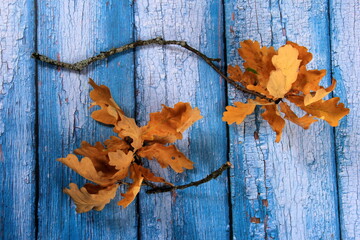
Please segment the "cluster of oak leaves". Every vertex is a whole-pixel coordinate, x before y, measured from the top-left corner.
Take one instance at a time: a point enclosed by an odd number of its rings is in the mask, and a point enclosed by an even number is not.
[[[184,169],[193,169],[193,163],[173,145],[168,145],[182,138],[182,133],[196,121],[202,118],[198,109],[191,107],[189,103],[179,102],[172,108],[163,105],[162,112],[150,113],[150,120],[146,126],[138,127],[133,118],[128,118],[112,98],[109,88],[103,85],[99,86],[89,80],[94,89],[89,93],[93,101],[92,106],[98,105],[102,109],[92,112],[92,118],[102,123],[114,126],[113,131],[119,136],[112,136],[102,144],[98,142],[93,146],[85,141],[73,152],[84,157],[80,160],[72,154],[58,160],[95,184],[87,183],[80,190],[76,184],[70,182],[70,188],[63,189],[74,201],[77,207],[77,212],[82,213],[93,209],[100,210],[115,197],[117,189],[125,178],[129,177],[133,180],[126,193],[121,194],[123,198],[117,204],[126,207],[135,199],[144,181],[158,182],[171,185],[162,178],[154,175],[151,170],[142,166],[140,158],[155,159],[164,168],[169,166],[176,172],[181,173]],[[306,64],[312,60],[312,55],[307,49],[292,42],[288,42],[277,51],[272,47],[260,47],[258,42],[247,40],[240,44],[239,53],[244,60],[244,72],[237,66],[227,68],[230,78],[240,83],[248,89],[266,96],[268,100],[260,98],[249,99],[247,103],[234,102],[235,107],[228,106],[222,120],[230,124],[235,123],[240,124],[259,104],[265,110],[261,115],[276,133],[276,142],[280,141],[285,122],[284,118],[306,129],[319,118],[325,120],[332,126],[337,126],[340,119],[349,113],[349,109],[344,107],[337,97],[326,100],[321,100],[335,88],[336,81],[334,79],[330,87],[326,88],[318,85],[327,72],[324,70],[306,70]],[[287,101],[303,110],[306,114],[299,118],[291,109]]]

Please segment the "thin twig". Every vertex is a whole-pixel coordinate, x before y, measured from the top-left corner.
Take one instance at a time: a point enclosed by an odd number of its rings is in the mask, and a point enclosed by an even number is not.
[[[155,38],[147,40],[139,40],[134,42],[117,48],[113,48],[108,51],[101,53],[97,55],[81,61],[77,62],[73,64],[59,61],[37,53],[33,53],[32,57],[36,59],[56,66],[65,68],[77,71],[82,71],[86,67],[92,63],[109,57],[115,54],[120,53],[140,46],[153,45],[151,44],[160,45],[177,45],[188,50],[192,52],[201,58],[212,68],[224,79],[230,84],[234,86],[238,90],[248,93],[271,102],[275,101],[255,91],[250,90],[238,84],[233,80],[228,77],[213,63],[214,61],[218,62],[222,60],[220,59],[210,58],[198,50],[188,45],[186,41],[169,40],[165,40],[160,37]]]
[[[202,179],[197,181],[182,185],[174,186],[168,186],[156,187],[146,191],[146,193],[151,194],[167,192],[175,190],[189,188],[187,187],[197,186],[201,184],[205,183],[213,179],[215,179],[219,176],[227,169],[233,165],[229,162],[224,163],[220,168],[209,174],[209,175]]]

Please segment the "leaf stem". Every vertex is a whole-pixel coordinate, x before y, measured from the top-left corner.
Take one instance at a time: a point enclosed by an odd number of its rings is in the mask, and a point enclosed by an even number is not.
[[[227,76],[213,63],[221,61],[221,59],[214,58],[210,58],[198,50],[192,47],[185,41],[169,40],[165,40],[160,37],[151,39],[147,40],[138,40],[132,43],[124,45],[120,47],[114,48],[94,56],[78,62],[72,64],[52,59],[44,55],[37,53],[32,53],[32,58],[36,59],[43,62],[60,67],[70,69],[70,70],[81,71],[86,67],[92,63],[101,60],[105,59],[115,54],[123,52],[140,46],[153,45],[177,45],[188,50],[192,52],[201,58],[212,68],[225,80],[230,84],[234,86],[238,90],[248,93],[271,102],[275,101],[255,91],[250,90],[240,85],[236,82]]]
[[[148,190],[145,192],[149,194],[162,193],[176,190],[183,189],[194,186],[197,186],[207,182],[213,179],[215,179],[219,176],[227,169],[231,167],[233,165],[229,162],[227,162],[224,164],[219,168],[208,175],[204,178],[200,180],[188,183],[188,184],[173,186],[167,186],[155,187],[151,187],[153,188]]]

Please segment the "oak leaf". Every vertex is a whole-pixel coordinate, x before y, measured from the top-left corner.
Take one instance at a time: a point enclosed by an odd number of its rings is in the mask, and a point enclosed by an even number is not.
[[[183,168],[189,169],[193,169],[193,162],[191,161],[173,145],[167,146],[162,146],[164,145],[158,143],[154,143],[153,145],[147,146],[144,147],[139,150],[138,153],[140,157],[145,157],[151,160],[151,159],[156,158],[162,168],[165,168],[169,166],[176,172],[180,173],[184,171]]]
[[[289,120],[294,123],[300,126],[305,129],[308,129],[312,123],[313,123],[317,121],[316,118],[307,114],[300,118],[297,116],[285,102],[282,102],[278,105],[280,105],[281,113],[282,111],[285,115],[284,118]]]
[[[87,212],[93,209],[97,211],[101,211],[104,207],[107,204],[115,197],[117,188],[118,188],[118,184],[110,185],[112,186],[103,187],[96,185],[91,184],[87,184],[83,187],[80,190],[77,185],[73,183],[70,183],[69,188],[65,188],[63,191],[71,197],[76,205],[76,209],[77,213],[82,213]]]
[[[58,161],[64,164],[76,172],[83,177],[89,180],[102,186],[107,186],[113,184],[115,181],[111,178],[114,173],[115,172],[105,172],[97,171],[91,159],[87,157],[82,158],[79,162],[78,158],[75,155],[71,154],[67,154],[69,155],[65,158],[59,158]]]
[[[262,113],[262,117],[267,121],[273,130],[276,134],[276,142],[280,142],[282,134],[282,131],[285,125],[285,122],[283,118],[281,117],[277,108],[277,105],[265,105],[262,107],[266,110],[264,111],[266,112]]]
[[[143,181],[146,180],[154,182],[159,182],[171,185],[173,185],[167,182],[162,178],[155,176],[150,170],[143,167],[137,164],[133,164],[130,168],[130,177],[133,181],[133,182],[128,189],[126,193],[122,194],[121,194],[124,198],[118,202],[118,206],[119,205],[125,208],[134,200],[136,196],[139,192]]]
[[[339,97],[332,98],[328,100],[324,101],[325,100],[320,100],[309,105],[305,106],[304,103],[304,97],[302,96],[292,96],[288,98],[288,99],[299,107],[306,112],[320,119],[327,121],[332,127],[338,126],[339,121],[351,111],[347,107],[346,109],[343,103],[337,103],[341,100],[340,99]]]
[[[162,111],[153,113],[150,114],[150,120],[147,125],[143,127],[143,140],[150,141],[162,143],[172,143],[179,139],[182,139],[182,133],[193,124],[193,123],[202,118],[202,117],[198,108],[192,108],[189,103],[178,102],[180,103],[175,104],[173,108],[168,107],[164,105]]]
[[[243,65],[245,69],[251,69],[255,71],[257,77],[257,81],[254,85],[260,84],[262,87],[266,87],[269,79],[270,72],[275,69],[271,61],[271,60],[276,53],[275,49],[272,47],[269,48],[265,47],[260,48],[260,45],[257,41],[246,40],[240,43],[241,48],[238,49],[239,54],[245,61]]]
[[[239,102],[234,102],[234,103],[236,107],[228,106],[226,108],[227,111],[225,112],[224,113],[222,120],[228,122],[226,123],[231,124],[235,122],[238,124],[239,124],[245,119],[247,115],[251,114],[254,110],[256,106],[255,104],[247,103],[247,104]]]
[[[130,177],[133,181],[133,182],[128,189],[126,193],[122,194],[121,194],[124,198],[118,202],[118,205],[124,207],[122,208],[126,208],[135,198],[139,192],[143,181],[144,180],[144,176],[142,175],[140,170],[136,164],[133,164],[130,168]]]

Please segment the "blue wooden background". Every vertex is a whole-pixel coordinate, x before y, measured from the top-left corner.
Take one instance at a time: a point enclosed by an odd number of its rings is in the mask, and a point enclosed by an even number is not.
[[[320,239],[360,239],[360,166],[359,162],[360,124],[360,80],[360,2],[356,0],[256,0],[252,1],[238,0],[152,0],[104,0],[92,1],[70,0],[1,0],[0,5],[0,183],[0,239],[280,239],[305,240]],[[113,201],[101,212],[94,211],[84,214],[76,214],[74,204],[61,190],[71,182],[82,184],[86,181],[54,159],[68,155],[83,140],[93,143],[106,139],[113,131],[89,118],[89,77],[111,88],[114,98],[126,112],[141,124],[147,122],[149,113],[160,110],[160,104],[172,105],[179,101],[186,101],[200,108],[204,118],[195,124],[177,144],[196,164],[194,170],[179,174],[150,163],[154,172],[177,184],[199,179],[229,159],[235,167],[210,183],[174,193],[151,195],[141,192],[138,200],[123,210]],[[221,66],[225,72],[227,64],[241,64],[236,50],[243,39],[258,40],[262,45],[279,47],[288,40],[307,46],[314,55],[311,68],[327,69],[328,74],[323,84],[328,85],[332,76],[339,81],[334,96],[339,96],[351,110],[350,115],[342,120],[339,127],[333,128],[319,121],[306,131],[288,123],[281,143],[274,143],[274,134],[266,123],[256,113],[247,118],[244,124],[228,126],[220,119],[226,105],[245,98],[242,93],[236,92],[202,61],[192,54],[176,47],[147,46],[95,63],[80,73],[59,69],[35,61],[29,57],[35,51],[68,62],[74,62],[111,48],[140,39],[148,39],[158,36],[168,39],[185,40],[211,57],[222,58]],[[254,131],[260,136],[254,139]]]

